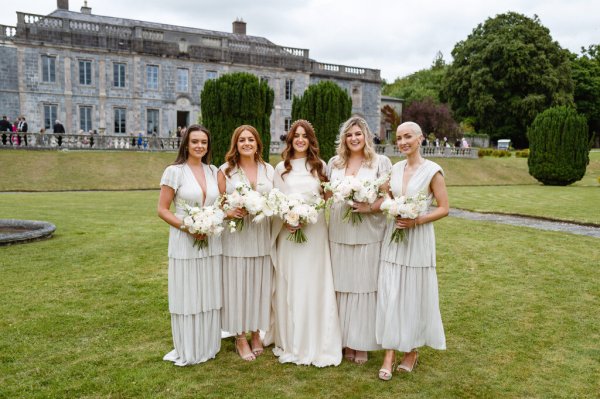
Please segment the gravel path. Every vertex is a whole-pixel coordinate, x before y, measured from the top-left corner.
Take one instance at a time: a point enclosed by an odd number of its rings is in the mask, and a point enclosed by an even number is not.
[[[600,227],[587,226],[574,223],[552,221],[530,217],[506,215],[489,213],[481,213],[451,208],[449,215],[455,217],[472,220],[487,221],[518,226],[522,226],[544,230],[557,231],[600,238]]]

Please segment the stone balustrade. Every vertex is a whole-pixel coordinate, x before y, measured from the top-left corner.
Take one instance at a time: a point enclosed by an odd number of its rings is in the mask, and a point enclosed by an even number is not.
[[[143,136],[123,135],[85,134],[77,134],[47,133],[43,134],[37,133],[22,133],[0,132],[0,149],[58,149],[81,150],[140,150],[163,151],[177,151],[180,139],[169,137]]]
[[[11,39],[15,37],[16,33],[16,27],[11,26],[3,25],[0,24],[0,39],[2,38],[6,38]]]

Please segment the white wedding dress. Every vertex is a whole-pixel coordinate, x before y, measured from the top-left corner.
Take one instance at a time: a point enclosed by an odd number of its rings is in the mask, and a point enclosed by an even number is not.
[[[281,363],[291,363],[321,367],[339,365],[342,357],[341,334],[333,281],[327,227],[322,212],[317,223],[302,227],[308,241],[301,244],[286,240],[289,234],[278,219],[274,222],[272,236],[275,241],[271,254],[275,268],[273,308],[274,312],[272,326],[265,336],[265,344],[275,343],[273,351]],[[285,170],[282,162],[275,167],[274,187],[286,194],[298,193],[309,197],[321,191],[320,181],[308,171],[305,164],[306,158],[291,160],[292,170],[281,177]]]

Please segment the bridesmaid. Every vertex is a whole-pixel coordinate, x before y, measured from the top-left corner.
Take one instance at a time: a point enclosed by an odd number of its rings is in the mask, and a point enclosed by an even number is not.
[[[199,249],[193,245],[195,239],[203,239],[202,235],[189,233],[181,223],[185,214],[180,202],[202,206],[212,205],[219,196],[217,181],[217,168],[209,164],[211,151],[210,135],[207,129],[199,125],[192,125],[182,136],[178,154],[174,163],[166,168],[161,180],[161,189],[158,204],[158,216],[170,225],[168,252],[169,261],[168,272],[168,294],[174,350],[164,356],[163,360],[171,361],[180,366],[201,363],[213,358],[220,349],[221,341],[221,237],[209,237],[208,248]],[[169,210],[172,202],[175,206],[175,214]]]
[[[291,363],[321,367],[337,365],[341,362],[341,335],[334,290],[326,225],[324,215],[320,213],[317,223],[304,226],[303,230],[308,240],[304,243],[291,242],[287,238],[290,233],[297,230],[288,225],[282,226],[281,221],[273,221],[272,238],[275,244],[271,254],[275,268],[275,292],[273,300],[274,320],[265,340],[267,344],[274,341],[276,347],[272,350],[281,363]],[[321,183],[326,181],[326,165],[319,157],[318,143],[312,125],[306,120],[297,120],[292,125],[286,139],[286,147],[282,154],[283,161],[275,167],[274,187],[286,194],[294,194],[302,196],[307,200],[317,193],[322,193]]]
[[[270,220],[266,218],[255,224],[245,210],[237,208],[227,212],[227,218],[244,218],[243,230],[232,233],[227,229],[222,234],[223,257],[223,307],[221,313],[223,330],[236,334],[236,350],[244,360],[251,361],[264,352],[259,330],[267,330],[269,326],[272,284],[272,269],[270,255]],[[256,129],[249,125],[242,125],[233,132],[230,147],[225,157],[226,163],[221,166],[218,175],[219,190],[221,194],[234,192],[237,183],[246,183],[258,192],[267,193],[273,188],[274,169],[262,159],[263,144]],[[250,347],[246,338],[246,332],[252,332]]]
[[[379,372],[379,378],[383,380],[391,380],[395,358],[395,350],[405,353],[396,371],[412,372],[417,363],[418,356],[417,348],[425,345],[441,350],[446,349],[445,336],[440,313],[436,269],[435,236],[432,222],[447,216],[449,211],[449,203],[442,169],[439,165],[422,157],[420,153],[420,146],[423,139],[421,128],[415,122],[405,122],[398,127],[396,133],[398,149],[407,157],[393,166],[390,181],[390,189],[394,198],[403,195],[412,196],[424,191],[429,205],[435,197],[437,207],[414,219],[397,218],[394,222],[387,225],[382,245],[378,287],[378,298],[376,322],[376,330],[377,342],[386,350],[382,367]],[[395,228],[406,229],[406,238],[400,243],[390,243],[391,234]]]
[[[370,205],[366,203],[357,203],[353,205],[354,211],[363,214],[362,223],[353,225],[342,220],[347,204],[337,204],[332,208],[329,226],[329,238],[334,281],[342,333],[342,345],[345,349],[345,358],[361,365],[368,360],[367,351],[382,349],[375,339],[375,321],[380,248],[384,232],[382,227],[385,223],[385,217],[378,211],[383,198]],[[341,127],[337,145],[337,154],[329,162],[329,181],[343,180],[345,176],[353,176],[360,179],[373,181],[388,174],[392,166],[391,161],[386,156],[376,154],[373,147],[373,136],[365,120],[359,117],[351,117]]]

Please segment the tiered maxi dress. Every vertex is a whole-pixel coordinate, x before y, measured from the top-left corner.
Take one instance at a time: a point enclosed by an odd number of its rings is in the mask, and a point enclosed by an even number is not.
[[[377,342],[385,349],[393,349],[404,352],[408,352],[415,348],[426,346],[441,350],[446,349],[445,336],[440,313],[436,267],[436,257],[434,228],[432,223],[425,223],[406,230],[405,240],[397,244],[389,242],[394,228],[394,220],[387,224],[382,246],[378,285],[378,297],[376,327]],[[433,195],[430,189],[430,182],[436,173],[443,173],[441,167],[432,161],[426,160],[408,181],[405,193],[409,197],[421,192],[427,193],[428,205],[432,204]],[[403,194],[402,185],[406,159],[393,165],[390,181],[391,191],[395,198]]]
[[[245,332],[261,330],[266,331],[270,324],[271,301],[272,291],[272,267],[270,255],[271,243],[271,222],[269,217],[258,223],[252,222],[253,216],[248,215],[244,219],[243,230],[230,233],[227,228],[222,235],[223,263],[223,306],[221,311],[222,329],[236,335]],[[255,190],[261,193],[268,193],[273,187],[274,170],[271,165],[259,163]],[[251,185],[246,176],[236,167],[230,173],[230,177],[225,174],[226,164],[221,166],[221,172],[226,176],[226,192],[230,193],[234,191],[236,184],[242,182]]]
[[[276,244],[271,253],[275,269],[275,292],[273,300],[274,318],[271,328],[266,335],[265,341],[267,345],[274,341],[276,347],[272,350],[281,363],[291,363],[321,367],[339,365],[342,357],[341,335],[332,276],[327,228],[322,211],[317,223],[303,226],[308,241],[301,244],[287,240],[289,233],[277,219],[273,224],[273,238]],[[299,193],[307,198],[321,191],[319,179],[310,173],[306,164],[306,158],[291,160],[292,171],[280,177],[285,170],[282,161],[275,169],[274,186],[285,194]]]
[[[164,356],[163,360],[174,362],[179,367],[204,362],[214,357],[220,349],[221,341],[221,251],[221,237],[208,237],[208,247],[201,250],[194,246],[194,238],[189,234],[174,227],[170,227],[168,251],[169,262],[168,271],[168,294],[174,349]],[[175,215],[181,219],[186,215],[180,203],[182,201],[190,205],[212,205],[219,195],[217,180],[217,168],[211,165],[203,165],[207,192],[203,191],[188,164],[168,166],[161,180],[161,184],[175,189]]]
[[[385,216],[381,213],[362,214],[362,222],[358,224],[343,221],[343,216],[348,206],[344,204],[335,204],[331,210],[329,228],[329,238],[334,282],[342,334],[342,346],[363,351],[368,351],[381,349],[376,341],[375,328],[378,277],[380,250],[384,232]],[[370,167],[365,164],[360,168],[355,177],[359,179],[373,181],[390,173],[392,165],[390,159],[382,155],[377,155]],[[335,156],[329,161],[329,176],[331,183],[345,178],[345,168],[335,168],[335,161],[339,158]]]

